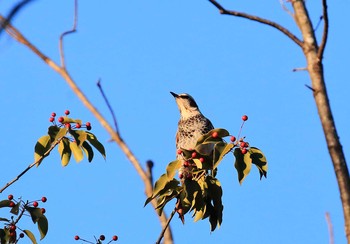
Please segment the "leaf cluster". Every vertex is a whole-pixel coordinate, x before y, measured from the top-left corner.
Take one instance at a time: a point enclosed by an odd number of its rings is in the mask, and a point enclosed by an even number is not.
[[[177,200],[175,208],[180,218],[184,223],[184,216],[186,213],[193,212],[192,216],[195,221],[208,218],[213,232],[222,223],[223,211],[222,195],[223,191],[220,182],[217,177],[218,167],[226,155],[231,151],[236,159],[234,165],[237,172],[240,185],[250,172],[252,163],[258,168],[260,175],[260,179],[267,176],[267,162],[263,153],[257,147],[249,147],[248,143],[243,144],[248,146],[247,150],[242,150],[240,144],[244,139],[240,139],[229,143],[223,139],[231,135],[224,129],[213,129],[198,139],[195,148],[192,150],[181,149],[181,156],[176,160],[169,163],[166,168],[166,173],[162,175],[155,183],[152,195],[146,200],[145,205],[156,198],[158,214],[160,214],[167,203],[176,198]],[[211,153],[207,154],[203,148],[212,148]],[[180,181],[175,178],[176,172],[179,172]]]

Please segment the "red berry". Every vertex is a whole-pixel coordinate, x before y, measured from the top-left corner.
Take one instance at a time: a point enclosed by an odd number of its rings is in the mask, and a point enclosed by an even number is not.
[[[117,241],[118,240],[118,236],[114,235],[112,238],[113,241]]]
[[[55,120],[53,117],[50,117],[49,121],[52,122]]]
[[[77,234],[74,238],[75,240],[79,240],[80,238]]]
[[[192,174],[188,174],[187,177],[187,179],[192,179],[193,175],[192,177]]]
[[[236,140],[235,136],[231,136],[230,138],[231,142],[235,142]]]
[[[241,149],[242,154],[246,154],[248,152],[246,148],[242,148],[244,149]]]
[[[86,122],[86,126],[89,127],[91,127],[91,123],[90,122]]]
[[[54,112],[50,115],[53,117],[57,116],[56,115],[56,113]]]
[[[219,137],[218,136],[218,131],[217,133],[216,131],[212,133],[212,137],[215,138]]]
[[[38,207],[38,205],[39,205],[37,201],[34,201],[33,204],[34,207]]]
[[[46,209],[45,208],[41,208],[41,212],[42,214],[46,213]]]
[[[63,117],[59,117],[58,120],[58,122],[62,123],[64,120],[64,118]]]
[[[187,167],[191,164],[187,161],[185,161],[183,164],[184,167]]]
[[[16,226],[12,224],[11,224],[9,230],[10,228],[11,233],[12,232],[16,230]]]
[[[64,114],[65,113],[67,115],[71,114],[70,113],[70,111],[69,110],[65,110]]]
[[[15,205],[15,203],[11,201],[9,204],[9,207],[14,207]]]
[[[24,238],[24,233],[20,233],[19,237],[22,238]]]
[[[66,123],[65,126],[68,130],[69,129],[71,128],[71,124],[70,123]]]
[[[183,174],[181,173],[179,173],[179,178],[182,179],[183,178]]]
[[[246,142],[242,141],[241,143],[240,141],[240,147],[244,148],[245,147],[247,146]]]
[[[242,118],[243,121],[247,121],[248,120],[248,116],[247,115],[243,115]]]
[[[199,158],[200,162],[204,163],[202,162],[204,162],[204,158],[200,157],[202,158]]]
[[[197,153],[195,152],[192,153],[192,158],[196,158],[197,157]]]
[[[11,194],[9,195],[8,196],[8,200],[12,200],[13,199],[13,195]]]
[[[105,240],[105,236],[104,235],[100,235],[100,240],[103,240],[101,241]]]
[[[180,149],[178,149],[177,152],[177,154],[182,154],[182,150]]]
[[[45,197],[42,197],[41,201],[44,202],[48,201],[46,200],[48,199],[44,196]]]
[[[76,125],[76,128],[81,128],[81,126],[78,122]]]
[[[12,231],[14,232],[10,232],[10,236],[13,237],[17,236],[16,235],[16,231]],[[12,243],[12,242],[11,241],[11,243]]]

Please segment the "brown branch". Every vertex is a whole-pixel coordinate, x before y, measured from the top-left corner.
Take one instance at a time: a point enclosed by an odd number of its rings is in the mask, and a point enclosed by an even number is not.
[[[74,18],[73,25],[72,29],[62,33],[60,36],[59,41],[59,48],[61,64],[62,68],[65,68],[65,62],[63,46],[63,39],[65,35],[71,34],[76,32],[78,17],[78,0],[75,0],[74,13]]]
[[[161,233],[160,234],[160,235],[157,241],[156,240],[156,244],[160,244],[161,241],[164,235],[164,234],[168,227],[172,219],[176,212],[176,207],[172,212],[168,219],[168,220]]]
[[[61,138],[60,138],[53,143],[52,143],[50,148],[44,154],[44,155],[39,158],[34,162],[31,164],[24,170],[12,180],[6,184],[3,188],[0,189],[0,193],[2,193],[4,190],[17,181],[26,173],[33,167],[36,165],[38,165],[42,162],[44,158],[48,156],[50,153],[56,146],[60,142],[63,137]]]
[[[15,28],[11,24],[7,24],[6,30],[12,38],[26,46],[32,51],[40,58],[50,67],[60,75],[65,80],[72,90],[81,101],[86,108],[92,113],[101,124],[111,137],[113,141],[115,141],[120,148],[134,167],[136,171],[145,185],[145,193],[147,197],[151,196],[153,187],[151,183],[147,174],[139,162],[130,149],[121,137],[119,133],[113,129],[113,128],[92,103],[88,99],[85,95],[80,89],[74,81],[68,72],[66,68],[55,63],[50,58],[45,55],[37,48],[33,45]],[[164,243],[171,244],[173,243],[173,240],[171,230],[168,228],[164,236]],[[163,228],[166,226],[167,218],[164,212],[159,216],[157,215]],[[157,205],[156,198],[150,202],[155,210]],[[6,19],[0,15],[0,20]]]
[[[325,215],[328,228],[329,236],[329,244],[334,244],[334,235],[332,222],[330,216],[330,215],[327,211]]]
[[[303,42],[297,37],[289,31],[289,30],[275,22],[256,16],[241,12],[229,10],[227,10],[214,0],[209,0],[220,12],[222,14],[235,16],[240,17],[254,21],[270,26],[278,30],[284,34],[297,44],[298,46],[303,47]]]
[[[322,0],[323,10],[323,14],[324,26],[322,40],[320,45],[318,51],[317,55],[319,60],[321,61],[323,58],[323,56],[327,41],[328,37],[329,22],[328,15],[327,4],[327,0]]]
[[[321,54],[323,53],[323,49],[318,48],[315,35],[306,6],[304,1],[293,0],[292,3],[295,15],[295,20],[302,34],[304,42],[303,52],[307,61],[307,66],[313,90],[314,90],[313,94],[316,105],[328,148],[328,151],[331,158],[339,189],[343,209],[345,228],[345,233],[349,244],[350,242],[350,176],[342,146],[339,139],[330,105],[325,82],[322,61],[319,57],[321,49]]]

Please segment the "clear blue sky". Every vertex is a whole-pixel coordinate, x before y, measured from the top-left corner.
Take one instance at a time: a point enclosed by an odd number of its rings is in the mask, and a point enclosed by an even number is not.
[[[242,243],[246,244],[265,243],[271,244],[328,243],[328,231],[324,213],[329,212],[334,226],[335,244],[345,243],[343,214],[337,184],[311,92],[304,84],[311,84],[307,72],[291,72],[293,68],[305,66],[304,56],[297,46],[276,30],[242,19],[222,15],[207,1],[119,1],[108,0],[104,1],[81,1],[79,5],[78,33],[67,37],[65,43],[66,64],[74,79],[89,98],[107,118],[111,117],[96,86],[96,81],[100,78],[114,108],[122,137],[142,163],[151,158],[155,162],[154,177],[158,178],[165,170],[166,165],[175,158],[175,135],[179,113],[173,98],[169,92],[188,93],[195,97],[203,113],[218,127],[227,128],[233,135],[238,133],[242,115],[247,114],[249,118],[243,133],[251,145],[261,148],[267,156],[269,165],[268,178],[260,181],[258,172],[255,168],[240,187],[233,164],[233,156],[228,155],[222,164],[218,176],[223,186],[224,219],[221,227],[211,234],[207,220],[194,223],[188,215],[184,227],[178,218],[174,218],[171,225],[176,243]],[[9,193],[28,199],[37,199],[44,195],[49,199],[45,206],[49,223],[49,233],[42,243],[76,243],[73,238],[76,234],[92,240],[94,235],[119,236],[119,243],[154,243],[161,230],[158,220],[151,206],[143,207],[145,199],[143,184],[133,168],[116,144],[110,143],[108,134],[76,97],[64,80],[27,49],[3,33],[0,40],[0,123],[2,137],[0,141],[1,163],[0,185],[4,185],[33,161],[33,150],[36,140],[46,133],[51,112],[62,113],[66,109],[71,109],[71,116],[92,122],[94,132],[106,147],[107,161],[98,154],[90,165],[85,158],[79,165],[73,161],[63,169],[56,151],[39,167],[32,170],[0,196],[3,200]],[[349,1],[334,3],[329,1],[330,33],[324,61],[326,82],[337,127],[345,153],[349,157],[350,138],[349,129],[349,58],[350,54],[348,20]],[[25,9],[14,19],[14,25],[47,55],[58,62],[58,36],[73,25],[73,1],[44,1],[36,0]],[[278,1],[221,1],[227,8],[249,12],[280,22],[300,37],[291,17],[281,7]],[[321,1],[308,1],[310,16],[316,23],[322,12]],[[1,1],[0,13],[6,16],[14,1]],[[23,228],[29,228],[37,234],[36,226],[23,222]],[[320,38],[322,33],[322,24],[315,34]],[[7,213],[0,209],[0,216],[5,217]],[[169,214],[172,208],[165,209]]]

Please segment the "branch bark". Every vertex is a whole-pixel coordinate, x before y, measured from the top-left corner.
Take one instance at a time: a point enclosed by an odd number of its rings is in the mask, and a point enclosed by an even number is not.
[[[119,133],[113,129],[113,128],[92,103],[88,99],[74,81],[65,67],[66,66],[60,66],[51,59],[45,55],[36,47],[31,43],[14,27],[9,23],[6,25],[6,30],[10,36],[20,43],[26,46],[55,71],[65,80],[72,90],[81,101],[90,111],[94,115],[111,137],[113,141],[115,141],[120,148],[134,167],[136,171],[139,175],[145,186],[145,193],[147,197],[151,196],[153,187],[149,177],[148,178],[147,172],[143,169],[141,165],[130,149],[121,137]],[[164,243],[169,244],[173,244],[173,239],[172,234],[170,228],[168,228],[164,235]],[[165,228],[167,224],[167,218],[164,212],[158,217],[162,227]],[[151,203],[155,209],[157,205],[155,198]],[[0,15],[0,21],[5,21],[6,19]],[[61,56],[63,52],[63,48],[61,54]],[[64,65],[64,59],[63,62]]]

